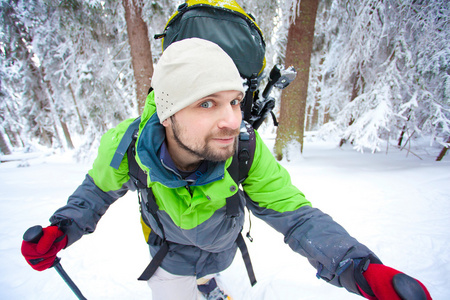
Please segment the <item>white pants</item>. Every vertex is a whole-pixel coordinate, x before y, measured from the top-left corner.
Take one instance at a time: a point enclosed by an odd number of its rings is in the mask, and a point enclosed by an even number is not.
[[[148,282],[147,282],[152,291],[152,300],[196,300],[203,299],[197,287],[197,280],[195,276],[185,276],[175,275],[168,272],[161,268],[158,268],[154,274]],[[202,278],[202,279],[212,279],[213,275]]]

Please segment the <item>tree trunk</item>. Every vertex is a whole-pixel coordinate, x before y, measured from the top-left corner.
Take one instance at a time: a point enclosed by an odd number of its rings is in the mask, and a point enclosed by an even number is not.
[[[286,58],[285,62],[286,66],[293,65],[297,71],[297,77],[286,90],[282,92],[280,111],[280,120],[275,145],[275,153],[278,160],[282,159],[283,155],[287,153],[287,148],[289,144],[294,143],[300,145],[299,154],[303,152],[303,141],[305,121],[305,114],[309,76],[310,62],[314,36],[315,21],[319,0],[301,0],[300,5],[300,15],[296,17],[294,23],[290,25],[286,50]]]
[[[15,124],[16,122],[17,121],[13,121],[12,123],[9,127],[3,128],[5,132],[6,136],[8,136],[12,148],[17,147],[23,147],[24,143],[21,137],[20,138],[19,130]],[[5,104],[5,108],[7,112],[7,115],[14,116],[14,115],[9,107],[7,101]],[[13,117],[12,117],[13,119],[14,120],[16,119]]]
[[[60,119],[61,127],[62,127],[66,142],[69,149],[74,149],[74,147],[73,143],[71,139],[70,132],[69,132],[67,124],[61,120]]]
[[[8,139],[4,130],[3,131],[3,127],[0,126],[0,153],[2,153],[6,155],[10,155],[12,152],[11,145]]]
[[[319,99],[316,99],[314,106],[310,106],[309,109],[309,113],[307,117],[308,123],[307,121],[307,126],[306,130],[309,131],[311,131],[318,127],[319,123],[319,108],[320,106]]]
[[[321,91],[321,88],[319,83],[315,91],[315,100],[313,106],[309,107],[309,112],[307,116],[307,126],[306,130],[311,131],[321,126],[319,125],[321,124],[325,124],[325,116],[326,112],[324,111],[322,116],[320,113]],[[320,75],[316,79],[318,83],[322,82],[324,76]],[[319,67],[323,65],[325,61],[325,58],[322,58],[319,63]],[[319,119],[319,117],[322,117],[322,120]]]
[[[82,131],[81,133],[84,134],[85,132],[85,130],[82,117],[81,116],[77,102],[75,96],[75,94],[70,83],[69,83],[68,87],[69,87],[72,97],[75,107],[80,123]]]
[[[24,147],[25,144],[20,135],[17,131],[12,131],[12,130],[8,128],[4,128],[6,135],[7,136],[8,136],[12,148],[19,147],[17,148]]]
[[[407,129],[407,125],[405,124],[402,129],[400,136],[398,140],[398,147],[401,147],[403,142],[404,135]],[[409,109],[408,112],[408,117],[406,123],[410,121],[411,115],[411,109]]]
[[[142,18],[142,0],[123,0],[122,3],[125,10],[125,17],[127,25],[127,30],[131,53],[133,70],[136,83],[136,94],[138,105],[138,110],[139,114],[142,113],[147,95],[150,87],[151,77],[153,73],[153,68],[150,42],[148,36],[148,30],[147,25]]]
[[[440,153],[436,159],[436,161],[441,161],[446,154],[446,153],[448,149],[448,147],[443,147],[443,148]],[[447,143],[450,143],[450,136],[447,141]]]
[[[37,122],[39,130],[40,130],[39,139],[40,139],[39,143],[45,146],[50,147],[52,146],[52,139],[53,133],[50,132],[43,126],[39,120]]]

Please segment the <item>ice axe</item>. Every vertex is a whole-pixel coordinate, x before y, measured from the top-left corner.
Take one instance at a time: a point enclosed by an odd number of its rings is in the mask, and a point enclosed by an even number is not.
[[[76,285],[71,279],[61,266],[59,257],[56,257],[52,267],[54,267],[58,273],[74,293],[79,299],[84,300],[88,300],[82,294]],[[24,234],[23,239],[28,242],[35,243],[39,241],[43,234],[42,226],[38,225],[29,228]]]

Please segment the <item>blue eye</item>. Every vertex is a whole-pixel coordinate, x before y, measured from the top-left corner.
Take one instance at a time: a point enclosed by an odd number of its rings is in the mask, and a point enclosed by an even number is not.
[[[201,103],[201,107],[206,108],[211,108],[213,105],[212,101],[206,101]]]
[[[235,99],[231,101],[230,104],[234,106],[235,105],[240,105],[240,103],[241,101],[237,99]]]

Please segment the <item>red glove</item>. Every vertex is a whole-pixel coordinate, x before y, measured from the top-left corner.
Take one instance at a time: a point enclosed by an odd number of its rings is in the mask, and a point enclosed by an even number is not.
[[[56,258],[56,254],[67,245],[68,239],[66,235],[56,226],[50,226],[42,229],[43,234],[42,235],[37,243],[33,241],[23,241],[21,249],[23,255],[32,268],[38,271],[42,271],[52,267],[54,263]]]
[[[370,263],[366,271],[363,272],[363,276],[367,282],[368,286],[357,285],[365,298],[372,300],[430,300],[432,299],[426,287],[419,281],[401,272],[382,264]]]

